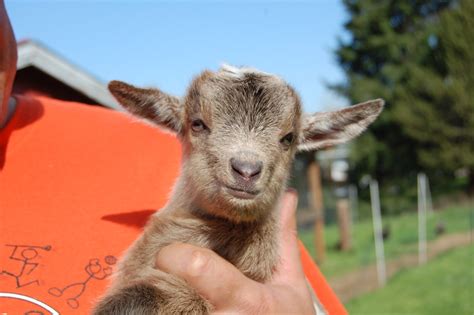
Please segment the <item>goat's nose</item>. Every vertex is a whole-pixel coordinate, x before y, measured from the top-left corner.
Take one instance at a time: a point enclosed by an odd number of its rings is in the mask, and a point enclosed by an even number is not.
[[[263,161],[256,161],[252,162],[240,160],[235,158],[231,158],[230,161],[232,169],[234,173],[234,174],[238,175],[247,181],[250,180],[256,180],[259,176],[262,170],[263,165]]]

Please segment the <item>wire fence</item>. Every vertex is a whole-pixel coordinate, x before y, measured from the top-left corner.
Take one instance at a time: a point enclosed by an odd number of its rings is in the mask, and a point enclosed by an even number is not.
[[[300,191],[300,204],[298,212],[299,235],[342,301],[346,302],[357,297],[361,294],[375,290],[390,283],[392,277],[403,269],[412,268],[422,265],[451,249],[470,244],[473,218],[470,203],[456,202],[433,208],[429,179],[425,174],[420,173],[412,179],[413,190],[417,192],[414,202],[401,204],[405,207],[402,211],[386,211],[398,205],[388,204],[396,200],[397,191],[380,192],[376,178],[369,178],[366,182],[341,185],[322,180],[323,216],[322,232],[317,230],[317,217],[311,203],[311,189],[300,175],[300,182],[293,180],[293,185]],[[316,235],[324,235],[324,250],[317,246]]]

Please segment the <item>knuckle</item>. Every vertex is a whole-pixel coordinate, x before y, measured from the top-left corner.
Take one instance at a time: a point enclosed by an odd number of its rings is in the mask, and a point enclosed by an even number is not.
[[[246,290],[242,292],[237,292],[240,296],[242,314],[267,314],[272,313],[271,309],[273,297],[262,285],[258,285],[252,290]]]
[[[201,276],[207,272],[212,272],[212,264],[211,259],[212,261],[212,255],[211,257],[210,253],[205,250],[199,249],[194,249],[191,255],[191,260],[189,264],[188,271],[189,274],[194,277]]]

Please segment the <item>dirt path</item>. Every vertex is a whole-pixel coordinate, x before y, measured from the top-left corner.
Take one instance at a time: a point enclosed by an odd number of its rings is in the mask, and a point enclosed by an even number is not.
[[[377,289],[378,285],[376,265],[374,264],[349,273],[343,276],[329,279],[329,283],[343,303],[357,296]],[[440,254],[454,248],[474,244],[474,229],[469,232],[465,232],[447,235],[441,237],[428,243],[428,259],[431,260]],[[418,254],[410,254],[404,255],[398,258],[388,261],[386,266],[387,280],[401,269],[418,265]]]

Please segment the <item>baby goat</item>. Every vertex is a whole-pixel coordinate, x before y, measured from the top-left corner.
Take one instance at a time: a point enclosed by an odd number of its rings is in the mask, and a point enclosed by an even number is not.
[[[184,99],[175,98],[156,89],[141,89],[115,80],[109,84],[110,91],[125,108],[133,114],[177,134],[182,143],[183,153],[181,173],[168,204],[151,218],[143,234],[133,245],[121,261],[111,288],[95,309],[96,314],[207,314],[213,307],[182,279],[154,268],[156,254],[163,247],[174,242],[188,243],[211,249],[236,266],[247,276],[262,283],[270,278],[278,260],[276,204],[285,187],[294,155],[299,150],[314,150],[342,143],[360,134],[381,112],[384,102],[379,99],[331,112],[302,115],[299,97],[292,87],[276,76],[250,69],[225,66],[217,72],[205,71],[193,80]]]

